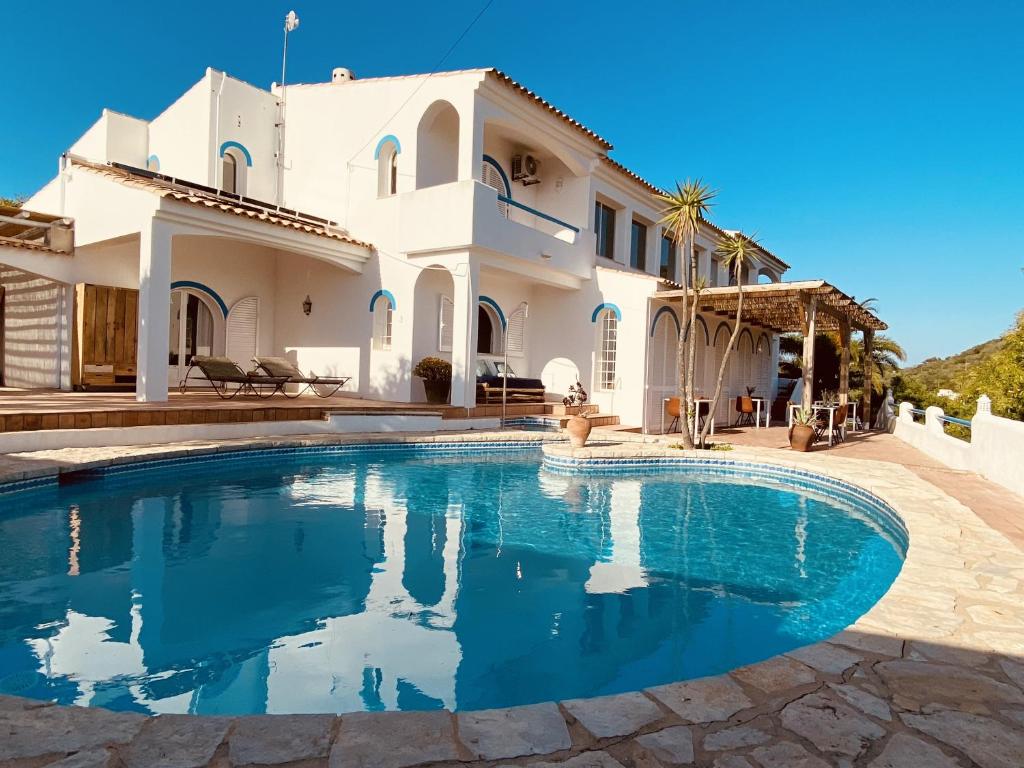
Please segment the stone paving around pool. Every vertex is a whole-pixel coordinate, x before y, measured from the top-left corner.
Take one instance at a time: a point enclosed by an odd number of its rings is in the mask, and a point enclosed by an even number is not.
[[[140,716],[0,696],[0,766],[118,767],[269,766],[352,768],[402,768],[406,766],[563,766],[567,768],[666,768],[692,765],[719,768],[823,768],[827,766],[868,766],[872,768],[1021,768],[1024,764],[1024,553],[960,503],[900,465],[866,460],[816,456],[762,448],[716,453],[715,457],[813,470],[856,484],[880,497],[900,513],[909,531],[910,547],[902,572],[882,600],[850,628],[822,642],[722,675],[614,696],[467,713],[430,712],[232,717]],[[0,480],[27,479],[79,468],[171,455],[284,445],[406,440],[410,437],[350,436],[308,439],[268,439],[121,449],[79,449],[2,457]],[[570,460],[697,455],[658,445],[623,442],[575,450],[553,443],[544,449]],[[495,434],[412,437],[427,441],[494,440]],[[546,440],[550,435],[518,432],[517,439]]]

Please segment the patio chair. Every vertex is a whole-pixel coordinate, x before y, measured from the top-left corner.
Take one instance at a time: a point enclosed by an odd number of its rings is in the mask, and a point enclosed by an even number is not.
[[[736,411],[740,414],[736,424],[738,426],[754,426],[754,405],[751,396],[737,396],[735,405]]]
[[[322,398],[328,398],[335,395],[352,377],[322,377],[314,374],[306,375],[286,358],[259,356],[252,359],[256,366],[270,376],[275,377],[284,377],[287,383],[305,385],[294,394],[290,394],[282,388],[282,394],[291,399],[297,398],[307,390]],[[324,387],[323,392],[316,387]]]
[[[681,414],[681,399],[678,397],[671,397],[667,399],[666,406],[667,414],[673,418],[667,431],[668,433],[672,433],[680,426]]]
[[[849,408],[848,404],[843,404],[836,410],[833,423],[833,439],[841,443],[845,441],[847,419]]]
[[[266,375],[243,371],[234,361],[227,357],[193,355],[184,379],[179,384],[179,390],[182,394],[187,390],[188,381],[194,370],[198,368],[208,381],[215,392],[223,399],[231,399],[244,392],[250,392],[258,397],[270,398],[278,391],[282,391],[288,377]],[[271,387],[268,394],[266,387]],[[231,385],[236,385],[232,390]]]

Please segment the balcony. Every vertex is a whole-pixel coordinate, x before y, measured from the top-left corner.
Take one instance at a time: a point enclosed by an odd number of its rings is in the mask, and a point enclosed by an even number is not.
[[[468,180],[429,187],[404,194],[386,202],[398,204],[398,234],[400,250],[412,255],[432,251],[472,248],[512,257],[544,267],[565,272],[579,278],[589,278],[594,245],[592,233],[497,193],[493,188],[476,181]]]

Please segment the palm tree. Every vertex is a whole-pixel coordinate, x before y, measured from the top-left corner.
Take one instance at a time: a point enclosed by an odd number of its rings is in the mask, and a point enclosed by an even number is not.
[[[696,238],[700,221],[707,216],[717,192],[698,179],[676,184],[676,190],[654,195],[662,206],[663,217],[660,222],[675,243],[681,256],[687,246],[689,256],[682,269],[684,291],[682,298],[683,323],[677,346],[677,362],[679,369],[679,388],[684,410],[686,427],[683,431],[683,445],[688,448],[693,448],[693,426],[695,422],[694,403],[695,338],[692,329],[695,324],[701,286],[697,277]],[[693,302],[689,301],[689,290],[695,291]]]
[[[719,369],[715,388],[710,407],[711,418],[707,419],[700,435],[699,444],[704,445],[712,423],[713,415],[717,409],[731,353],[735,346],[740,332],[744,296],[742,278],[748,262],[759,245],[754,237],[738,232],[732,235],[727,235],[721,238],[715,252],[720,261],[726,265],[736,278],[737,304],[733,330]]]
[[[900,370],[902,364],[906,359],[906,353],[902,346],[890,337],[883,335],[876,335],[873,340],[870,379],[870,387],[873,392],[881,394],[886,384],[891,378],[893,374]],[[864,370],[864,345],[859,339],[852,339],[850,347],[850,353],[852,366]],[[866,379],[864,385],[866,389],[869,384]]]

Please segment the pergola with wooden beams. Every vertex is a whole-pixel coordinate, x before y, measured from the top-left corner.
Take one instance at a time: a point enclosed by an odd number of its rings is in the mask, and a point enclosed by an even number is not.
[[[852,330],[863,333],[865,366],[871,366],[874,332],[886,330],[888,326],[869,310],[823,279],[742,286],[743,301],[741,322],[777,333],[800,333],[803,337],[803,382],[802,407],[809,409],[813,403],[814,359],[814,339],[818,332],[835,332],[839,337],[841,350],[839,404],[847,404],[849,397],[850,342]],[[697,293],[693,290],[679,289],[659,291],[652,298],[678,304],[686,294],[692,302],[696,296],[698,311],[705,314],[712,313],[735,321],[741,292],[738,286],[706,288]],[[862,411],[864,421],[870,422],[870,370],[864,370],[865,384]]]
[[[46,250],[58,253],[71,253],[74,248],[74,236],[73,223],[70,219],[26,210],[20,208],[0,205],[0,245]]]

